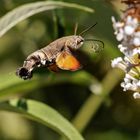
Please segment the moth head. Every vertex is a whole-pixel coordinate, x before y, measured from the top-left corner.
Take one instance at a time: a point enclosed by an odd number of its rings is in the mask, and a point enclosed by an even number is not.
[[[80,36],[76,35],[74,35],[74,37],[73,35],[71,39],[67,41],[67,45],[68,45],[70,49],[75,50],[79,49],[83,44],[84,40],[84,38]]]
[[[83,44],[84,42],[84,38],[80,36],[76,36],[75,39],[75,45],[76,43],[75,48],[76,49],[80,48]]]
[[[87,28],[80,33],[79,34],[78,36],[77,34],[78,24],[76,24],[74,32],[74,34],[75,35],[71,36],[71,40],[69,41],[68,42],[69,46],[68,44],[69,48],[74,49],[75,49],[75,50],[79,48],[83,45],[84,41],[84,34],[95,26],[97,23],[95,23],[95,24]]]

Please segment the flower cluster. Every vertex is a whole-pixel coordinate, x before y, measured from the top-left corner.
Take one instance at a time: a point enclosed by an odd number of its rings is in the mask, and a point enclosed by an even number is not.
[[[114,17],[112,17],[113,27],[115,31],[114,34],[116,35],[116,39],[121,43],[117,46],[124,55],[123,59],[122,57],[115,58],[112,62],[112,67],[117,67],[123,70],[125,73],[124,81],[121,84],[122,88],[123,86],[124,91],[130,90],[134,91],[134,95],[133,93],[134,98],[140,98],[140,1],[138,0],[125,0],[124,3],[128,4],[129,7],[125,10],[120,21],[116,21]]]

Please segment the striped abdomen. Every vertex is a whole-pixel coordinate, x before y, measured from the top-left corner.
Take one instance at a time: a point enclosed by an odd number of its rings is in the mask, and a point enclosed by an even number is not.
[[[24,79],[24,80],[29,79],[32,77],[32,70],[36,68],[37,67],[44,66],[48,67],[54,64],[52,63],[55,63],[55,59],[56,59],[58,53],[62,50],[64,46],[64,42],[62,41],[60,42],[56,40],[57,41],[55,41],[51,43],[47,46],[41,49],[36,51],[29,55],[25,61],[24,60],[23,67],[17,69],[16,74],[17,75]]]

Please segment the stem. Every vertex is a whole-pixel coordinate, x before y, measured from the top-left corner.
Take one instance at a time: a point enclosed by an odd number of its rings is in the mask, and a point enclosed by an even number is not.
[[[97,96],[96,92],[94,95],[92,91],[92,94],[90,96],[83,105],[75,117],[72,122],[75,127],[81,132],[85,131],[84,130],[87,126],[90,121],[95,115],[101,104],[102,104],[106,97],[107,96],[111,93],[111,91],[118,83],[122,78],[122,73],[119,71],[115,69],[116,70],[112,69],[114,70],[110,70],[103,80],[102,83],[102,89],[103,89],[100,93],[99,92]]]

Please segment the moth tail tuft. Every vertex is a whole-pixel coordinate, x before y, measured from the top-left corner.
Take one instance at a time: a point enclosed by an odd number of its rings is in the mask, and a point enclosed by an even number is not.
[[[32,77],[32,71],[30,71],[26,68],[25,67],[21,67],[17,69],[16,74],[16,75],[25,80],[33,78]]]

